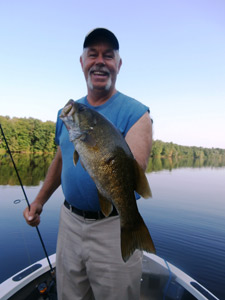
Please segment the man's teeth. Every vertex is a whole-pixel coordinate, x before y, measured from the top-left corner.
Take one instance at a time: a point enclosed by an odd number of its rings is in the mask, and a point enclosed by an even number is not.
[[[97,71],[92,72],[96,75],[107,75],[107,73],[98,71]]]

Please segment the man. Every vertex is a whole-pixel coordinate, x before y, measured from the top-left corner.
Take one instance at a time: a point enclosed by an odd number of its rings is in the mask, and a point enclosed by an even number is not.
[[[87,300],[91,299],[102,300],[109,299],[138,300],[140,292],[141,266],[142,255],[141,251],[136,250],[126,263],[122,260],[120,246],[120,219],[115,209],[109,217],[105,218],[99,213],[100,209],[96,187],[93,181],[81,165],[79,161],[75,168],[72,161],[73,157],[74,145],[69,141],[68,132],[58,116],[56,127],[56,141],[58,148],[56,155],[48,171],[44,184],[30,208],[24,211],[24,216],[28,224],[36,227],[40,221],[40,216],[43,206],[61,183],[66,200],[62,206],[57,246],[57,285],[58,299],[68,300],[77,299]],[[116,80],[122,63],[119,53],[119,44],[117,39],[111,31],[103,28],[96,28],[86,36],[83,47],[83,52],[80,61],[87,85],[87,96],[78,100],[78,102],[85,104],[101,113],[111,121],[121,132],[125,138],[135,158],[142,168],[146,169],[152,142],[152,127],[148,108],[139,102],[118,92],[115,87]]]

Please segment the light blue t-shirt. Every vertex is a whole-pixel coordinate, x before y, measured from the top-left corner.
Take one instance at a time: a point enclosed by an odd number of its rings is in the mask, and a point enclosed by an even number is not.
[[[58,116],[56,126],[56,136],[55,138],[56,144],[60,146],[62,154],[62,159],[63,163],[62,165],[61,182],[64,195],[66,200],[72,205],[79,209],[91,211],[96,211],[100,210],[97,191],[94,181],[91,178],[81,165],[79,160],[75,168],[73,161],[74,146],[73,143],[69,141],[69,136],[66,128],[59,116],[62,109],[58,112]],[[124,137],[125,137],[130,128],[150,109],[138,101],[119,92],[116,92],[105,104],[98,106],[91,106],[88,102],[86,96],[76,101],[82,103],[104,115],[109,120],[118,128]]]

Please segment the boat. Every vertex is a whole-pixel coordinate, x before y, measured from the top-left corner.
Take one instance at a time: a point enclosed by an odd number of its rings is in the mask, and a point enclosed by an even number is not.
[[[211,300],[220,300],[203,286],[191,277],[170,263],[158,256],[154,254],[143,252],[143,269],[141,281],[141,295],[140,300]],[[57,300],[56,290],[55,273],[54,275],[56,264],[56,253],[48,257],[52,266],[51,270],[48,262],[46,258],[40,260],[28,267],[22,270],[0,284],[0,300],[40,300],[44,299],[53,300]]]

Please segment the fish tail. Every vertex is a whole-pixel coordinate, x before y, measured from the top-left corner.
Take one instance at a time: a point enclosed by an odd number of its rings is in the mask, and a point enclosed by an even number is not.
[[[125,226],[121,227],[121,251],[123,260],[126,262],[136,249],[143,250],[154,253],[156,252],[154,244],[149,232],[140,214],[139,215],[138,222],[136,222],[134,226],[132,228],[129,226]]]

